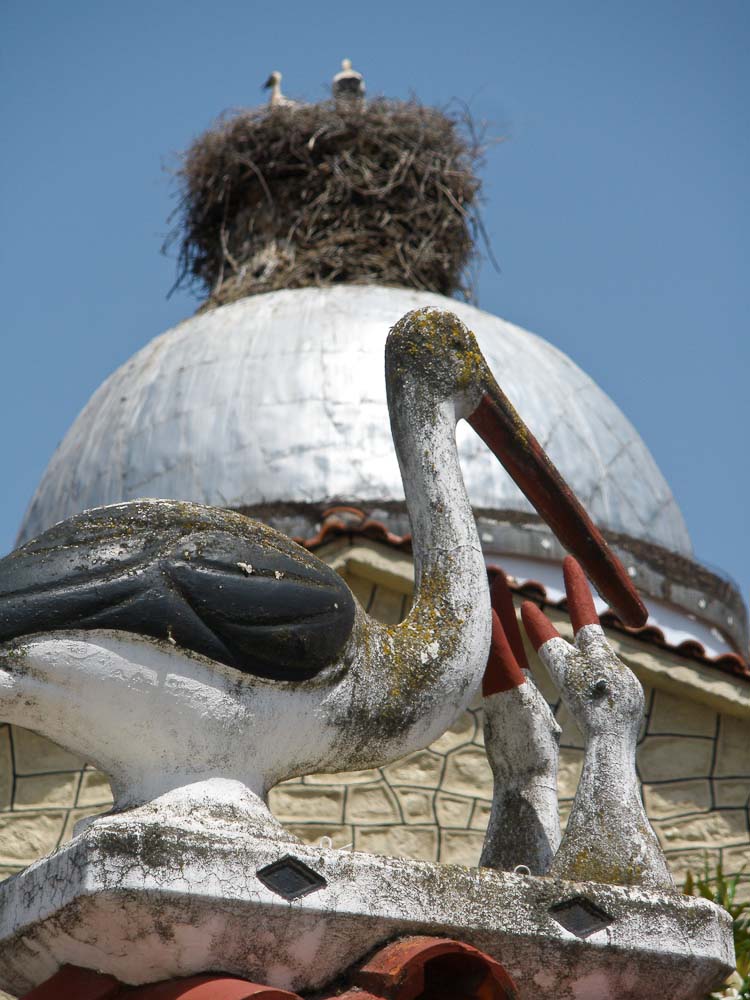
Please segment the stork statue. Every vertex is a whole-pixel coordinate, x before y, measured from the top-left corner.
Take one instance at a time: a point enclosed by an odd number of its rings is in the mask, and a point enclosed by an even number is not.
[[[561,730],[531,674],[509,587],[504,574],[499,573],[491,586],[492,626],[490,652],[482,684],[484,739],[489,764],[493,773],[493,799],[480,862],[480,866],[512,871],[522,867],[535,876],[546,874],[559,847],[561,837],[558,804],[557,779]]]
[[[0,719],[37,731],[96,765],[112,779],[115,814],[138,807],[196,814],[204,806],[251,821],[266,836],[284,836],[263,803],[270,787],[284,779],[321,770],[344,770],[382,765],[435,740],[468,704],[483,675],[490,645],[490,602],[483,556],[460,469],[455,439],[456,422],[464,417],[474,427],[565,545],[579,557],[602,594],[628,624],[641,625],[647,614],[623,569],[495,381],[471,333],[451,314],[424,308],[407,314],[389,333],[385,353],[389,414],[412,527],[415,562],[415,600],[406,620],[393,627],[369,618],[342,580],[329,567],[277,531],[231,511],[169,500],[138,500],[83,512],[53,527],[0,561]]]

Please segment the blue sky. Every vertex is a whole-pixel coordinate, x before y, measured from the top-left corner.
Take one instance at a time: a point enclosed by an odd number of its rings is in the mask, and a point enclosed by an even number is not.
[[[320,98],[344,55],[366,74],[369,92],[442,104],[460,97],[506,141],[490,150],[484,172],[484,218],[501,271],[481,267],[478,304],[551,340],[591,374],[635,423],[651,449],[684,511],[698,558],[731,574],[750,591],[750,542],[745,512],[747,493],[748,255],[750,4],[733,0],[622,2],[432,2],[325,3],[170,0],[62,3],[5,0],[0,16],[3,153],[0,175],[3,304],[0,439],[5,471],[0,497],[0,552],[9,550],[27,502],[57,442],[102,379],[148,340],[193,312],[196,300],[184,292],[166,298],[176,267],[159,252],[173,202],[168,168],[178,153],[223,110],[264,100],[259,88],[271,68],[282,69],[287,93],[308,99]]]

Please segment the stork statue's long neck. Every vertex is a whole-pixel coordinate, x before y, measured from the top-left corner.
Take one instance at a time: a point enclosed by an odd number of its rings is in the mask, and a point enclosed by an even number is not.
[[[419,603],[424,581],[436,570],[451,568],[453,554],[460,550],[468,549],[472,556],[473,575],[486,576],[474,518],[461,473],[455,437],[456,420],[453,402],[449,400],[435,404],[431,412],[424,412],[428,407],[419,407],[419,422],[414,421],[414,412],[410,407],[395,406],[392,418],[393,437],[399,461],[412,532],[415,567],[415,605]],[[462,581],[455,580],[455,589],[462,592],[466,589]]]
[[[421,405],[413,392],[395,392],[389,383],[389,405],[393,438],[399,461],[411,521],[415,569],[415,595],[408,617],[396,625],[385,625],[361,612],[354,633],[351,668],[346,672],[335,704],[331,704],[331,729],[339,732],[331,745],[331,764],[356,769],[386,763],[415,748],[427,746],[442,734],[468,704],[480,682],[489,652],[491,618],[487,578],[474,520],[460,470],[455,439],[456,418],[452,402]]]
[[[491,618],[485,566],[473,514],[460,469],[455,435],[456,419],[454,403],[450,399],[434,403],[416,398],[405,400],[404,395],[391,404],[391,423],[411,522],[415,569],[415,592],[412,610],[401,628],[423,634],[428,650],[438,642],[445,669],[450,670],[449,659],[465,674],[465,683],[473,690],[481,677],[488,649]]]

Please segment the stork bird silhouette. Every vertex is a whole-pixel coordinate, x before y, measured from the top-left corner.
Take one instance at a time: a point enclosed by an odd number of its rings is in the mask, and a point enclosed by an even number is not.
[[[416,597],[405,621],[393,627],[369,619],[345,584],[329,567],[279,532],[234,512],[174,501],[141,500],[94,509],[60,523],[0,561],[0,718],[39,732],[90,761],[111,777],[116,812],[158,800],[171,806],[226,799],[237,810],[273,823],[262,804],[269,788],[282,779],[306,773],[382,765],[437,738],[468,703],[482,677],[490,643],[490,601],[481,546],[460,470],[455,438],[457,420],[467,418],[563,542],[578,555],[603,595],[629,624],[642,623],[646,613],[625,572],[496,383],[472,335],[453,314],[423,308],[407,314],[389,333],[385,350],[388,406],[413,534]]]
[[[280,107],[294,108],[298,106],[298,102],[283,95],[281,89],[282,74],[277,70],[273,70],[261,88],[270,90],[269,101],[269,106],[273,108]]]

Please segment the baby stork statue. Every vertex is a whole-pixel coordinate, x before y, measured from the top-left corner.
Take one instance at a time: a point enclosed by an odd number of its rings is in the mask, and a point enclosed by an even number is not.
[[[585,746],[583,769],[565,834],[561,841],[557,796],[557,777],[560,729],[543,697],[532,680],[507,581],[499,574],[492,585],[493,625],[491,651],[483,683],[485,743],[495,780],[492,810],[480,864],[512,871],[521,864],[532,874],[548,874],[578,882],[586,880],[672,891],[676,889],[657,839],[643,808],[635,766],[636,743],[644,709],[643,691],[637,678],[613,651],[599,623],[586,579],[578,563],[570,555],[563,563],[567,600],[575,635],[573,644],[566,642],[535,604],[525,601],[521,612],[527,634],[582,734]]]

